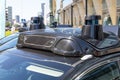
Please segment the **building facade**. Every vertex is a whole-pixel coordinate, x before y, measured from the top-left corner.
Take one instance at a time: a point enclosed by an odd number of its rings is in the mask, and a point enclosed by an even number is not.
[[[44,18],[45,10],[45,3],[41,3],[41,10],[42,10],[41,14]]]
[[[6,21],[11,22],[12,22],[12,7],[10,5],[7,9],[6,7]]]
[[[3,38],[5,35],[5,0],[0,0],[0,38]]]
[[[49,0],[49,5],[50,11],[49,15],[50,17],[50,24],[54,22],[55,21],[56,11],[56,6],[57,8],[56,2],[58,1],[54,0]]]
[[[15,17],[17,23],[20,23],[20,17],[21,16],[17,15]]]
[[[106,25],[120,25],[120,0],[88,0],[88,15],[101,15],[102,19],[100,22],[101,24]],[[75,27],[82,27],[80,26],[84,24],[84,19],[86,15],[85,12],[85,0],[73,0],[73,2],[65,7],[64,7],[59,10],[58,11],[59,20],[58,20],[60,24],[70,24],[74,26]],[[63,0],[66,1],[68,0]]]

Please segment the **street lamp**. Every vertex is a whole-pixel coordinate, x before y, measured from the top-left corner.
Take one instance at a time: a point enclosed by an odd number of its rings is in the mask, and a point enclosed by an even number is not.
[[[88,14],[88,0],[85,0],[85,4],[86,12],[86,17]]]
[[[87,18],[88,14],[88,0],[85,0],[85,19]],[[87,25],[88,21],[86,20],[85,21],[85,25]]]

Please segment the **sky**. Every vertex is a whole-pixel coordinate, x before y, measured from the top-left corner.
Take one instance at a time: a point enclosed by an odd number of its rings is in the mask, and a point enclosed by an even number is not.
[[[15,18],[15,15],[20,15],[20,17],[28,20],[29,19],[33,16],[37,16],[39,11],[40,13],[41,11],[41,3],[46,3],[45,7],[46,5],[48,7],[49,5],[47,4],[49,4],[48,0],[6,0],[6,6],[12,6],[13,10],[12,8],[13,12],[13,18]],[[49,9],[47,9],[49,8],[45,9],[45,12],[49,12]]]
[[[41,11],[41,3],[45,3],[45,15],[47,15],[48,14],[50,10],[49,9],[49,0],[6,0],[6,8],[8,6],[12,6],[13,10],[12,8],[13,12],[13,19],[15,19],[15,15],[20,15],[20,18],[25,18],[23,19],[31,20],[29,19],[33,16],[37,16],[39,11],[40,13]],[[65,0],[64,4],[65,2],[65,5],[67,5],[73,1],[71,0]],[[57,0],[57,9],[61,8],[60,7],[60,1],[62,0]]]

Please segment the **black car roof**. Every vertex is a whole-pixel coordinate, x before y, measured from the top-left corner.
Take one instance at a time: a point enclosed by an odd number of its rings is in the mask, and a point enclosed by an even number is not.
[[[66,66],[74,67],[76,63],[77,62],[81,61],[81,57],[66,57],[55,54],[53,54],[53,53],[49,51],[39,50],[27,49],[29,48],[25,49],[21,49],[13,48],[14,49],[10,49],[3,52],[3,53],[11,55],[15,55],[20,57],[27,58],[35,60],[49,62],[53,62],[55,65],[57,63],[62,64]]]

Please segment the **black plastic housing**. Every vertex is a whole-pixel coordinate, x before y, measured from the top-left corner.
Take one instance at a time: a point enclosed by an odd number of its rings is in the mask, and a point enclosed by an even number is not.
[[[39,30],[35,32],[34,31],[28,32],[27,32],[20,34],[17,46],[19,48],[26,48],[26,47],[28,48],[37,49],[51,51],[57,54],[67,56],[81,56],[83,52],[82,51],[82,50],[78,44],[77,39],[76,37],[69,35],[61,33],[60,35],[60,33],[52,32],[46,32],[43,30]]]
[[[97,56],[102,56],[106,55],[120,51],[120,40],[118,36],[116,35],[118,34],[119,36],[119,32],[120,28],[118,27],[112,33],[112,29],[106,31],[104,28],[107,26],[103,27],[102,26],[98,24],[98,19],[100,19],[100,16],[95,15],[86,18],[86,22],[87,24],[83,26],[81,34],[77,33],[79,34],[78,36],[71,34],[67,34],[63,33],[64,31],[61,32],[60,29],[46,30],[45,29],[32,31],[22,33],[19,37],[17,47],[20,48],[28,48],[41,50],[45,50],[50,51],[56,54],[64,56],[77,56],[75,57],[82,56],[87,54],[91,54]],[[117,31],[117,33],[113,33]],[[107,28],[109,28],[108,26]]]
[[[90,16],[86,16],[85,19],[85,23],[87,23],[83,26],[82,31],[82,37],[90,38],[91,39],[102,40],[103,38],[103,32],[102,25],[99,25],[99,21],[101,18],[101,16],[97,15],[92,15]]]

